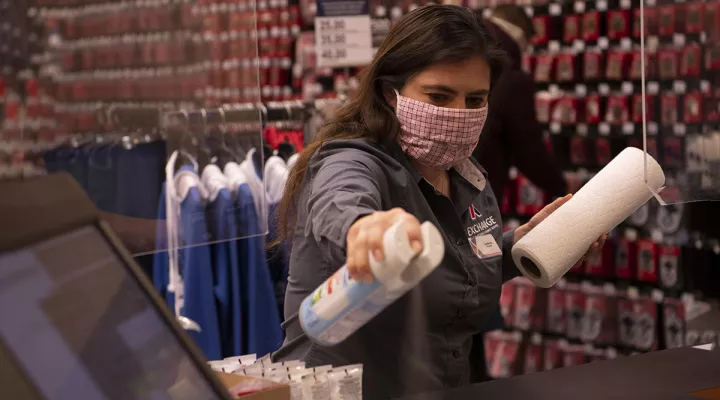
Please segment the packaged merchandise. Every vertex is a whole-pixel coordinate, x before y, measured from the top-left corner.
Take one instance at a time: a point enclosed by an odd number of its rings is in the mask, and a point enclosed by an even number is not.
[[[343,266],[303,301],[299,313],[300,324],[311,339],[326,346],[331,346],[343,341],[385,308],[415,286],[439,265],[444,255],[444,244],[438,229],[429,222],[424,222],[421,227],[423,239],[423,251],[417,255],[411,248],[403,223],[394,224],[383,236],[383,244],[386,260],[378,263],[370,254],[370,265],[375,280],[370,283],[353,280],[347,268]]]
[[[514,318],[514,307],[516,287],[515,280],[513,280],[508,282],[503,285],[499,302],[500,310],[504,318],[505,326],[513,326]]]
[[[670,36],[676,33],[677,22],[676,19],[679,8],[674,4],[668,4],[658,7],[658,34],[661,36]]]
[[[602,30],[601,23],[602,19],[601,17],[601,13],[597,11],[591,11],[586,13],[582,17],[582,39],[586,41],[593,42],[598,40],[602,34]]]
[[[545,330],[549,333],[558,335],[566,333],[567,327],[566,298],[565,284],[564,281],[559,281],[556,285],[548,289],[548,295]]]
[[[702,47],[697,43],[692,43],[682,48],[680,52],[680,75],[684,77],[697,77],[701,75],[702,61],[701,63]]]
[[[619,237],[616,243],[615,262],[615,276],[622,279],[630,279],[635,276],[634,271],[636,270],[637,252],[637,246],[634,240],[628,237]]]
[[[336,368],[327,374],[330,382],[330,396],[331,400],[362,400],[362,385],[363,365],[352,365],[347,367]]]
[[[595,147],[594,145],[595,165],[598,167],[603,167],[611,161],[612,157],[610,142],[607,138],[603,138],[601,137],[594,140]]]
[[[546,53],[537,55],[536,60],[536,64],[534,74],[534,80],[537,82],[552,82],[555,73],[556,57],[552,54]]]
[[[320,372],[316,372],[305,375],[301,378],[301,383],[303,396],[303,400],[330,400],[330,382],[328,378],[328,371],[322,371]]]
[[[616,341],[617,321],[615,299],[615,287],[611,284],[607,284],[603,287],[588,285],[584,285],[583,289],[586,296],[584,317],[582,331],[580,336],[582,341],[599,345],[613,345]]]
[[[624,80],[628,73],[628,67],[631,54],[625,51],[612,51],[608,53],[607,59],[606,78],[609,80]]]
[[[589,163],[589,156],[588,141],[585,137],[577,136],[573,136],[570,140],[570,160],[573,165],[580,166],[587,166]]]
[[[523,365],[523,373],[528,374],[542,371],[544,367],[543,362],[543,344],[542,337],[538,334],[532,334],[530,340],[525,349],[525,353]]]
[[[683,146],[683,139],[676,137],[662,137],[663,159],[663,164],[668,167],[673,168],[679,168],[683,166],[684,159]]]
[[[681,260],[681,252],[679,246],[669,245],[660,246],[658,267],[659,271],[659,283],[662,288],[668,290],[679,290],[682,286],[682,269],[680,264]]]
[[[564,350],[567,346],[567,342],[563,340],[545,340],[544,344],[543,359],[543,370],[548,371],[554,369],[563,367],[563,361]]]
[[[641,296],[634,304],[635,310],[635,318],[636,316],[635,327],[636,331],[635,336],[635,348],[644,351],[656,350],[658,345],[657,340],[658,327],[657,314],[657,307],[653,299],[646,296]]]
[[[624,95],[616,94],[608,97],[607,102],[607,110],[605,116],[605,121],[611,124],[619,125],[629,121],[630,116],[629,111],[628,97]]]
[[[556,58],[556,80],[559,82],[573,82],[578,78],[576,73],[578,64],[577,61],[577,55],[572,53],[565,53],[559,54]]]
[[[513,313],[512,326],[518,329],[528,331],[540,331],[543,327],[545,306],[540,290],[526,278],[522,277],[516,279],[515,285],[515,305]]]
[[[689,34],[697,34],[703,32],[703,19],[704,3],[699,1],[688,3],[685,8],[685,32]]]
[[[563,41],[566,43],[571,43],[574,41],[579,39],[581,30],[580,25],[580,16],[575,14],[571,15],[565,16],[564,21]]]
[[[695,124],[703,122],[703,111],[702,107],[703,103],[703,94],[699,91],[692,91],[694,92],[686,93],[683,97],[683,119],[685,123],[690,124]]]
[[[709,35],[714,35],[720,32],[720,4],[715,2],[705,2],[704,7],[703,30]]]
[[[543,192],[533,184],[524,176],[518,173],[517,184],[518,201],[517,204],[517,214],[525,216],[532,216],[541,210],[545,204],[545,196]]]
[[[585,80],[593,81],[601,79],[604,68],[603,59],[604,61],[604,53],[598,50],[589,50],[584,53],[583,66],[583,76]]]
[[[618,298],[617,304],[618,308],[618,345],[628,348],[632,348],[635,347],[636,339],[636,317],[633,299],[632,300],[624,296]]]
[[[637,253],[638,260],[637,261],[637,280],[651,283],[655,283],[658,279],[657,264],[657,246],[651,239],[640,239],[637,243],[638,252]]]
[[[515,374],[515,369],[518,358],[521,340],[521,336],[518,332],[513,333],[499,332],[500,336],[500,340],[498,342],[492,362],[489,366],[490,377],[499,378],[504,378],[512,376]]]
[[[569,367],[574,366],[581,365],[586,363],[586,353],[584,345],[576,345],[567,345],[564,350],[562,354],[562,363],[563,367]]]
[[[660,120],[661,124],[667,126],[676,124],[678,121],[678,111],[679,103],[677,94],[668,92],[663,94],[660,98]]]
[[[668,349],[683,347],[685,338],[685,306],[682,300],[666,298],[663,303],[663,339],[665,348],[670,348]]]
[[[567,324],[566,337],[570,339],[581,339],[583,328],[583,323],[585,316],[585,307],[586,297],[579,284],[568,284],[565,296],[565,306],[567,314]]]
[[[609,39],[616,40],[630,36],[630,10],[611,10],[607,12],[607,35]]]
[[[594,92],[589,94],[586,98],[585,105],[585,119],[588,124],[597,124],[601,122],[603,118],[604,113],[603,112],[601,96]],[[605,164],[611,160],[609,159]]]
[[[670,80],[678,78],[679,64],[678,60],[679,56],[678,52],[674,49],[666,48],[664,49],[658,50],[657,54],[658,62],[658,74],[660,79]]]
[[[550,16],[534,16],[533,19],[533,26],[536,33],[532,39],[532,43],[536,45],[542,45],[547,44],[550,39],[551,31],[550,20]]]

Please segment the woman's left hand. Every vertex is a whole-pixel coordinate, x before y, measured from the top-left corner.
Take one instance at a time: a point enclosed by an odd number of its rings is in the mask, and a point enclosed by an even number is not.
[[[557,199],[553,202],[545,207],[539,212],[533,216],[529,222],[517,228],[515,232],[513,243],[517,243],[520,239],[528,233],[560,207],[572,198],[572,193]],[[583,257],[578,263],[582,263],[587,258],[599,252],[603,247],[607,238],[607,234],[603,234],[596,242],[594,242]]]

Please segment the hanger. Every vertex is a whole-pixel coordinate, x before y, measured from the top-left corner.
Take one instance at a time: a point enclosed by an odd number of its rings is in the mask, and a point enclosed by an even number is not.
[[[208,144],[211,148],[212,157],[211,162],[223,169],[227,163],[236,159],[236,155],[226,143],[227,136],[224,131],[224,127],[226,122],[225,111],[221,106],[218,110],[221,117],[221,123],[213,128],[210,132],[210,136],[208,136]]]

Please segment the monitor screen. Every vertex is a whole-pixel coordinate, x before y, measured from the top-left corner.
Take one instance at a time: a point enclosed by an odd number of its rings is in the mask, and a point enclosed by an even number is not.
[[[86,399],[109,400],[208,400],[221,398],[206,379],[147,294],[99,230],[92,225],[20,250],[0,255],[0,339],[10,350],[19,365],[45,399],[52,400],[73,400]]]

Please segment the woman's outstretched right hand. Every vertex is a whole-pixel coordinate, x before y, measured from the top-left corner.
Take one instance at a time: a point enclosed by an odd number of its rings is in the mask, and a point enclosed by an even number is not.
[[[419,220],[399,207],[388,211],[379,211],[358,219],[350,228],[347,235],[347,260],[346,264],[351,277],[357,280],[372,282],[374,278],[369,265],[369,252],[372,252],[374,259],[382,262],[385,258],[383,246],[383,235],[391,226],[400,221],[404,222],[412,248],[417,252],[423,251],[422,237]]]

